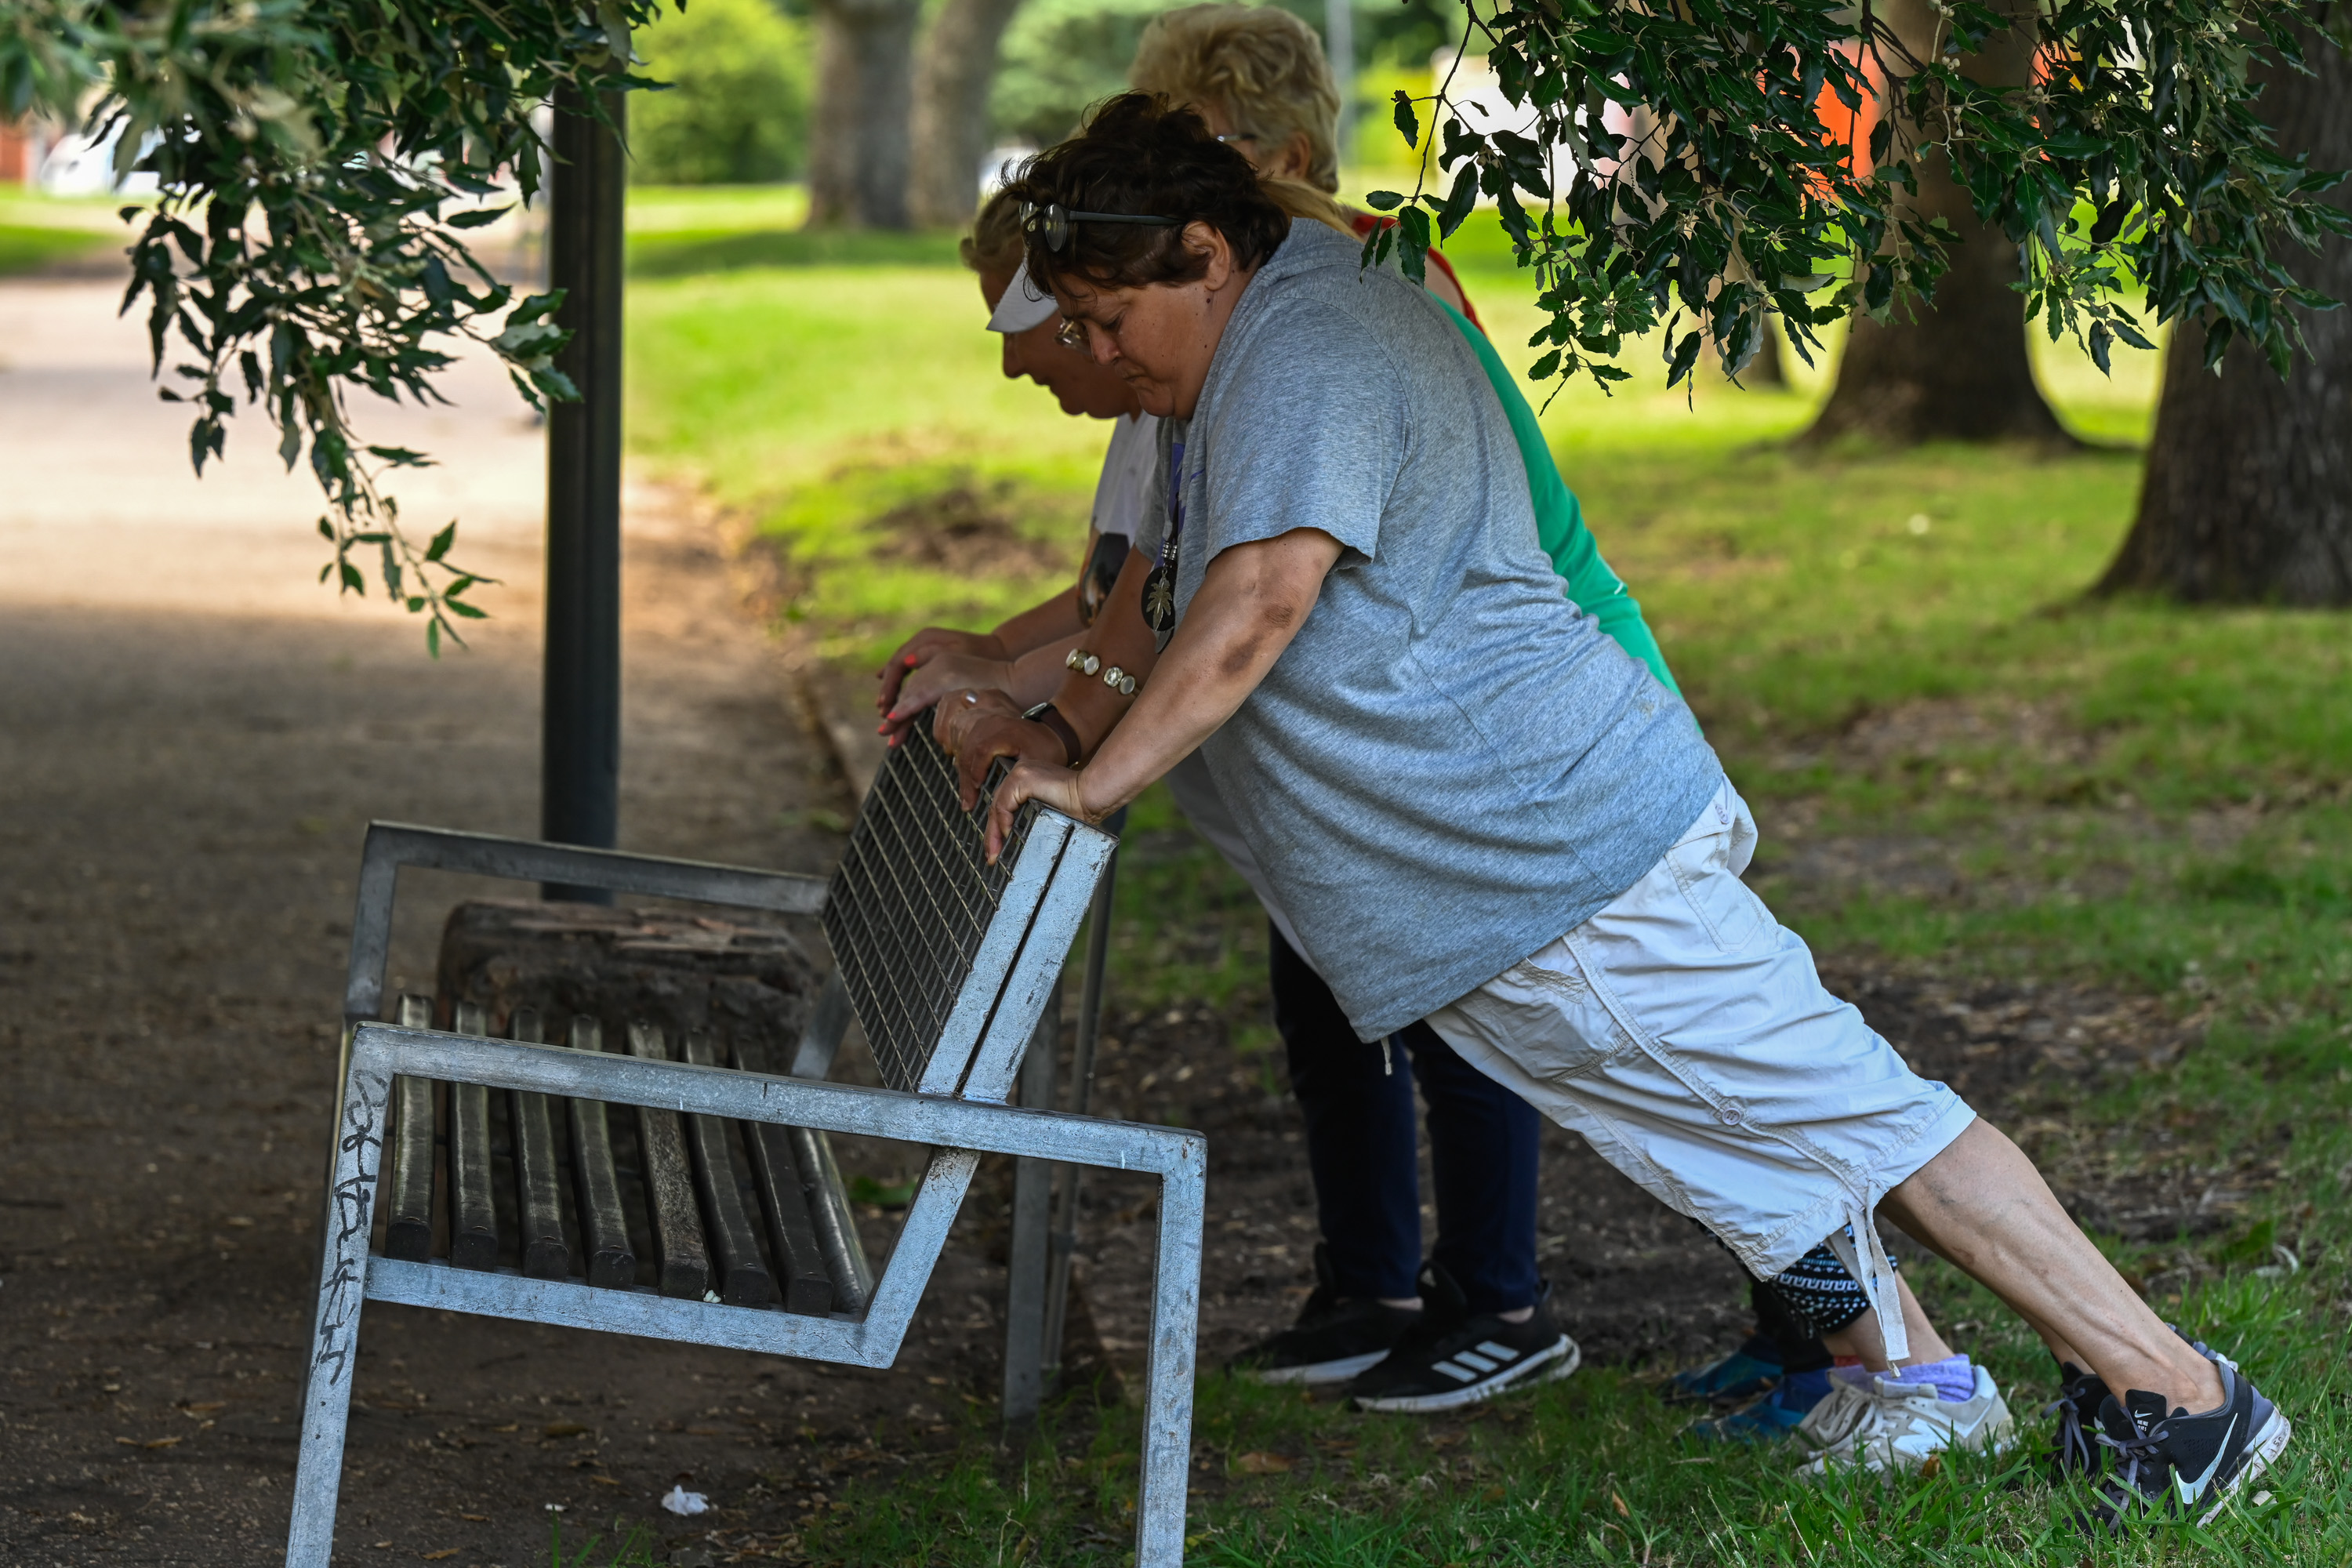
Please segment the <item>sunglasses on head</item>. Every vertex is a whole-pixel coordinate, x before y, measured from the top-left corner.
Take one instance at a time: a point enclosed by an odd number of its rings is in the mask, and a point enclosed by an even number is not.
[[[1122,214],[1070,210],[1057,204],[1040,205],[1023,203],[1022,222],[1024,232],[1040,238],[1050,252],[1060,253],[1067,244],[1072,224],[1079,222],[1097,222],[1173,227],[1180,220],[1154,215]]]

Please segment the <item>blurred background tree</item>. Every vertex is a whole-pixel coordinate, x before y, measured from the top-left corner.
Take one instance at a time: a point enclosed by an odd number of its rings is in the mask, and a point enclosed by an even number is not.
[[[943,0],[925,34],[917,65],[912,123],[911,216],[918,225],[936,227],[959,226],[970,220],[977,205],[978,175],[991,143],[990,95],[998,68],[1003,34],[1023,0]]]
[[[990,111],[998,142],[1045,146],[1070,134],[1085,107],[1127,87],[1127,71],[1143,28],[1154,15],[1171,7],[1162,0],[1026,0],[1006,33]],[[1354,7],[1352,14],[1357,58],[1374,74],[1425,73],[1433,52],[1461,41],[1463,14],[1456,0],[1406,0],[1406,4]],[[1320,0],[1289,0],[1282,5],[1323,34],[1328,17]],[[1384,93],[1366,97],[1360,83],[1350,83],[1359,121]],[[1363,150],[1390,160],[1400,151],[1382,142]]]
[[[2108,594],[2153,593],[2193,603],[2352,605],[2352,310],[2296,309],[2295,319],[2308,351],[2284,375],[2248,342],[2231,343],[2219,364],[2209,368],[2205,327],[2184,322],[2168,347],[2162,395],[2135,524],[2098,587]],[[2271,64],[2259,69],[2265,115],[2284,148],[2306,153],[2322,167],[2352,167],[2352,58],[2314,39],[2310,75]],[[2352,242],[2337,237],[2287,262],[2297,281],[2335,300],[2352,299]],[[2352,191],[2341,186],[2328,199],[2340,208],[2352,201]]]
[[[1832,393],[1800,443],[1819,444],[1850,436],[1896,446],[1936,440],[2016,440],[2060,447],[2073,442],[2037,386],[2028,355],[2026,300],[2019,290],[2021,247],[2010,236],[1978,216],[1970,192],[1954,179],[1948,157],[1937,151],[1916,159],[1915,189],[1897,197],[1906,211],[1945,223],[1959,239],[1932,298],[1884,322],[1861,310],[1852,320]],[[1958,68],[1968,79],[2003,90],[2022,90],[2033,81],[2036,13],[2028,0],[1991,0],[2013,26],[1987,37]],[[1919,58],[1934,58],[1948,20],[1929,0],[1885,0],[1879,13]]]
[[[645,74],[669,86],[667,90],[641,93],[631,107],[632,180],[646,184],[756,184],[798,178],[806,169],[812,88],[812,45],[807,26],[769,0],[694,0],[689,9],[666,15],[635,40]]]
[[[912,227],[908,195],[912,155],[913,58],[923,5],[920,0],[812,0],[816,33],[816,89],[809,161],[809,222],[813,226],[898,229]]]

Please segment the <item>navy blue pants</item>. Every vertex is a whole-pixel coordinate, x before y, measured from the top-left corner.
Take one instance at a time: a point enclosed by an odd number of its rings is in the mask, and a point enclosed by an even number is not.
[[[1427,1105],[1437,1226],[1432,1256],[1461,1287],[1474,1313],[1492,1313],[1532,1306],[1538,1296],[1535,1237],[1540,1116],[1532,1107],[1465,1062],[1422,1021],[1391,1037],[1391,1071],[1384,1073],[1382,1047],[1359,1040],[1325,982],[1270,926],[1270,974],[1275,1020],[1286,1049],[1292,1087],[1304,1112],[1308,1159],[1318,1198],[1319,1224],[1342,1297],[1391,1299],[1412,1298],[1423,1255],[1413,1079]]]

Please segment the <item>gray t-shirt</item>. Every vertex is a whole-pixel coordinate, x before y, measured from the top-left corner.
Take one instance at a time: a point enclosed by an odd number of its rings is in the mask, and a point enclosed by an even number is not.
[[[1219,551],[1307,527],[1324,530],[1345,546],[1305,625],[1263,682],[1200,752],[1318,971],[1365,1040],[1393,1032],[1475,988],[1582,921],[1641,878],[1708,803],[1723,773],[1684,704],[1562,597],[1555,570],[1539,547],[1522,465],[1504,413],[1472,350],[1433,299],[1391,271],[1362,271],[1356,245],[1325,226],[1301,220],[1249,285],[1226,328],[1191,421],[1162,420],[1163,461],[1137,546],[1156,559],[1168,524],[1168,458],[1181,448],[1179,620]]]

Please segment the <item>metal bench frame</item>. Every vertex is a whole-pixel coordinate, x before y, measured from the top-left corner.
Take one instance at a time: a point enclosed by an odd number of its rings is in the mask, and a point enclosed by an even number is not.
[[[1013,1107],[1004,1103],[1115,840],[1063,816],[1025,807],[1001,899],[954,999],[919,1080],[902,1089],[822,1082],[852,1011],[840,962],[784,1076],[401,1027],[381,1022],[396,874],[404,866],[799,914],[826,913],[829,883],[814,878],[382,823],[370,826],[363,858],[346,998],[346,1045],[291,1526],[288,1568],[325,1568],[330,1560],[362,1303],[372,1300],[880,1368],[893,1363],[982,1152],[1156,1174],[1161,1183],[1137,1515],[1138,1568],[1173,1568],[1182,1558],[1204,1198],[1205,1140],[1198,1132]],[[387,1258],[373,1250],[394,1078],[411,1077],[934,1145],[886,1265],[861,1311],[814,1315],[663,1297],[646,1287],[615,1288]]]

